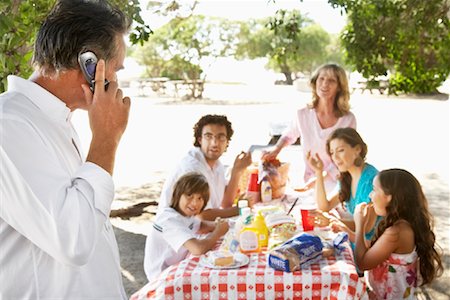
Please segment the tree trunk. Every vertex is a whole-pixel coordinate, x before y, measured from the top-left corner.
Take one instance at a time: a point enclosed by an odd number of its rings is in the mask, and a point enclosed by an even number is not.
[[[286,79],[286,84],[289,85],[293,85],[292,73],[290,71],[286,71],[282,73],[285,75]]]

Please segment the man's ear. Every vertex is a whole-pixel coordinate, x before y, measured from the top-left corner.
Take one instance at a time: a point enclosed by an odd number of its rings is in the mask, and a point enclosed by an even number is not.
[[[226,152],[229,146],[229,142],[231,141],[227,140],[227,144],[226,144],[224,152]]]

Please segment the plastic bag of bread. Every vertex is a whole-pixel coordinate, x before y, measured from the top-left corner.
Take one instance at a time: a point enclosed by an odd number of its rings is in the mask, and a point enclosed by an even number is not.
[[[281,245],[270,252],[268,259],[269,266],[277,270],[288,272],[292,272],[300,269],[303,265],[311,263],[320,258],[322,254],[323,245],[320,238],[306,233],[302,233]]]
[[[285,193],[285,189],[288,181],[289,163],[283,163],[276,159],[273,159],[264,161],[260,164],[259,173],[259,181],[262,181],[263,178],[267,177],[271,187],[272,191],[272,199],[278,199],[283,197]]]

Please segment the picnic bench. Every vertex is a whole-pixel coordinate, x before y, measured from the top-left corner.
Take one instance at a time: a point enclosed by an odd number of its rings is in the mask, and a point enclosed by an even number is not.
[[[387,80],[362,80],[357,82],[355,86],[353,86],[352,94],[356,89],[361,89],[361,93],[364,93],[364,91],[369,90],[370,93],[373,94],[372,90],[378,90],[380,94],[384,94],[384,93],[389,87],[389,81]]]
[[[146,87],[150,87],[152,91],[157,93],[160,94],[165,94],[166,92],[166,88],[167,88],[166,84],[169,80],[169,78],[165,77],[154,77],[150,78],[139,78],[135,80],[138,82],[138,86],[139,94],[141,95],[145,95],[145,89]]]
[[[204,85],[205,81],[200,79],[187,79],[183,80],[172,80],[169,82],[173,85],[175,97],[179,98],[180,96],[180,91],[184,91],[187,97],[196,99],[201,98],[204,90]]]

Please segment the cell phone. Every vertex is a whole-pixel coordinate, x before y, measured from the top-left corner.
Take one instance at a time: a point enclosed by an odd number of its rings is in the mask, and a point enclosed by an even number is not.
[[[81,53],[78,58],[78,60],[81,70],[89,85],[92,92],[94,92],[95,88],[95,77],[96,67],[98,60],[96,56],[93,52],[89,51],[88,51]],[[109,83],[109,82],[106,78],[105,81],[105,90],[106,90]]]

